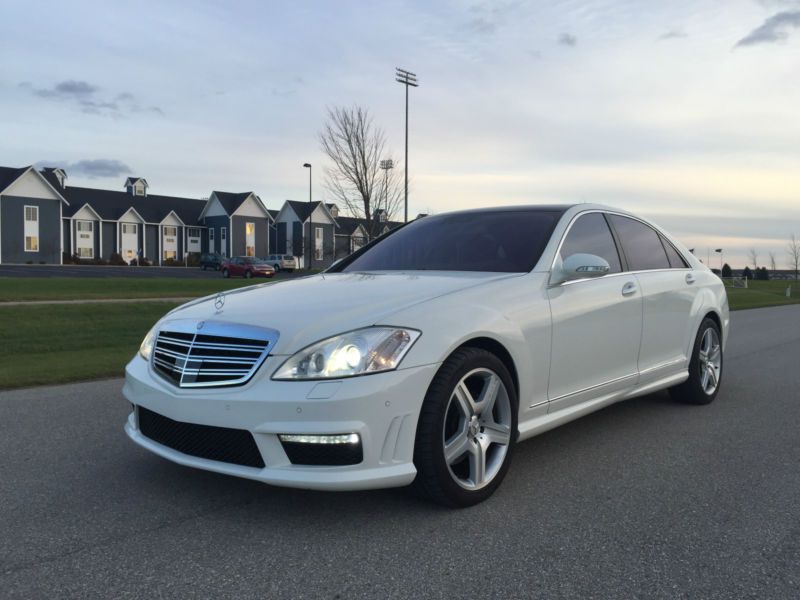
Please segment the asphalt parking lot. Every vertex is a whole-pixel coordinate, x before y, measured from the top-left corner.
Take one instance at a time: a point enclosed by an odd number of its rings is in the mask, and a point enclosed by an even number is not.
[[[64,597],[362,598],[476,598],[481,597],[596,598],[800,598],[800,305],[733,313],[722,391],[714,404],[706,407],[680,406],[661,393],[619,404],[521,444],[504,485],[488,503],[457,512],[432,506],[402,490],[355,493],[323,493],[282,489],[181,467],[147,453],[128,441],[121,428],[128,412],[118,380],[0,393],[0,596],[11,598]]]

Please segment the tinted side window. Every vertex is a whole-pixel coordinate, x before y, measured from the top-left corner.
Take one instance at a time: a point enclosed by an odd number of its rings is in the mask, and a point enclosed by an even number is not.
[[[446,214],[418,219],[384,236],[359,255],[338,267],[333,267],[330,272],[405,270],[479,271],[494,272],[528,272],[535,266],[561,213],[552,210],[520,209]]]
[[[621,240],[623,250],[627,259],[629,269],[635,271],[639,270],[660,269],[670,268],[670,264],[658,233],[650,227],[639,221],[625,217],[614,215],[608,215]]]
[[[590,213],[581,216],[573,223],[561,247],[560,255],[563,260],[574,254],[584,253],[598,256],[606,260],[609,264],[611,273],[621,272],[621,265],[617,249],[613,238],[605,219],[601,213]]]
[[[671,268],[687,268],[688,266],[685,261],[678,252],[667,239],[660,235],[660,237],[668,257]]]

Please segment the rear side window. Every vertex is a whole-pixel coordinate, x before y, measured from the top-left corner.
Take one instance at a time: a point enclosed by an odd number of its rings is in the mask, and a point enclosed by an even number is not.
[[[688,266],[685,261],[671,243],[667,239],[662,236],[660,236],[663,245],[668,257],[671,268],[687,268]]]
[[[609,215],[610,220],[620,238],[623,250],[627,260],[629,269],[633,271],[670,268],[670,264],[658,233],[650,227],[640,221],[616,215]]]
[[[573,223],[561,247],[560,254],[562,261],[574,254],[591,254],[605,259],[609,264],[611,273],[621,272],[621,264],[618,252],[612,235],[605,219],[601,213],[590,213],[581,216]]]

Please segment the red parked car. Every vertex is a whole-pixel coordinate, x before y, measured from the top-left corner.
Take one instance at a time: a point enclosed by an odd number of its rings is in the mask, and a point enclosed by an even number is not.
[[[223,261],[221,269],[223,277],[227,278],[233,276],[241,276],[248,278],[259,276],[270,278],[274,276],[275,272],[274,267],[262,260],[254,257],[244,256],[232,257]]]

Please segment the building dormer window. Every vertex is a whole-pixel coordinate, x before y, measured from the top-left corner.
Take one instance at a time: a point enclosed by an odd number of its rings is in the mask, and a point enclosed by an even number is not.
[[[147,192],[148,184],[146,180],[142,178],[137,178],[131,177],[126,180],[125,185],[127,192],[135,196],[147,196]]]

